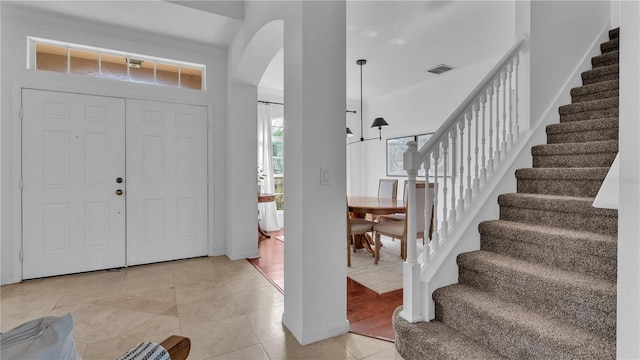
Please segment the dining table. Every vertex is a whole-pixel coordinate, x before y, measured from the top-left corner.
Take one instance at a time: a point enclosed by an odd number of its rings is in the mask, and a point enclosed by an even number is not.
[[[268,193],[259,193],[258,196],[258,203],[263,203],[274,202],[276,199],[276,194]],[[261,236],[268,238],[272,237],[271,236],[267,234],[261,226],[260,223],[259,217],[260,213],[258,209],[258,231]]]
[[[380,198],[376,196],[347,196],[348,211],[352,213],[354,217],[365,218],[367,214],[380,215],[386,215],[406,212],[406,205],[402,200],[398,199]],[[367,235],[355,236],[355,244],[356,248],[364,248],[373,255],[374,253],[373,246],[373,239]]]

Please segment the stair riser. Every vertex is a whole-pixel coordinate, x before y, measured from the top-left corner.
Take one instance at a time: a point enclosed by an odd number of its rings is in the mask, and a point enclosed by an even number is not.
[[[531,224],[594,232],[595,233],[610,235],[617,235],[617,217],[606,216],[578,213],[561,212],[536,209],[531,209],[520,207],[500,206],[500,220],[516,221]]]
[[[602,53],[605,54],[610,52],[619,50],[619,39],[613,39],[609,41],[601,44],[600,48]]]
[[[511,359],[535,359],[545,360],[553,358],[572,359],[575,355],[549,341],[523,330],[509,326],[498,319],[491,318],[476,310],[465,308],[464,304],[456,303],[444,305],[436,301],[436,319],[443,322],[473,340]]]
[[[620,34],[620,30],[619,27],[608,31],[609,38],[610,40],[617,39],[618,39]]]
[[[565,133],[547,134],[547,143],[550,144],[571,143],[586,142],[599,141],[618,140],[619,136],[618,128],[609,128],[605,129],[600,129],[588,131],[570,132]]]
[[[594,84],[589,85],[585,85],[577,87],[571,89],[570,94],[573,97],[586,95],[594,93],[600,93],[619,89],[619,81],[611,81],[607,82],[602,82]],[[605,72],[603,68],[599,73],[600,76],[603,71],[607,74],[616,74],[615,68],[611,69],[611,68],[606,71]],[[604,97],[601,99],[605,99],[609,97]],[[593,99],[596,100],[602,100],[600,99]],[[584,74],[588,77],[586,73]]]
[[[619,62],[619,52],[608,52],[608,53],[592,58],[592,68],[596,68],[604,66],[612,65],[620,63]]]
[[[619,89],[610,90],[598,92],[590,93],[582,95],[572,96],[572,103],[578,103],[588,101],[603,99],[610,98],[619,97]]]
[[[609,74],[601,76],[594,77],[590,77],[586,78],[583,75],[583,85],[595,84],[596,83],[606,81],[614,80],[618,80],[619,78],[619,74],[615,73],[616,74]]]
[[[550,155],[546,156],[538,155],[533,156],[533,168],[567,168],[590,167],[610,167],[614,160],[617,153],[601,153],[599,154],[570,154]]]
[[[619,63],[619,59],[617,58],[613,59],[606,59],[600,60],[593,62],[592,60],[592,67],[593,69],[606,66],[617,64]]]
[[[457,360],[462,359],[480,358],[484,360],[506,360],[492,351],[473,342],[469,339],[461,335],[440,322],[432,321],[427,323],[423,322],[411,324],[399,316],[402,307],[398,307],[394,312],[393,317],[393,324],[396,335],[395,345],[397,350],[404,359],[409,360],[425,360],[429,359],[440,360]],[[425,339],[425,337],[430,340],[421,342],[415,341],[418,339]]]
[[[560,115],[560,123],[578,121],[597,119],[607,118],[614,117],[618,117],[619,111],[618,107],[614,107],[612,108],[600,109],[591,111],[587,111],[569,114],[564,114]]]
[[[558,195],[584,197],[595,197],[600,189],[603,180],[574,180],[552,179],[519,179],[517,182],[517,193],[524,193],[537,194]]]
[[[551,284],[537,283],[533,280],[525,278],[516,278],[514,274],[500,277],[477,273],[471,269],[466,269],[461,267],[459,271],[459,282],[493,294],[502,299],[550,315],[555,318],[589,330],[595,333],[608,338],[615,338],[616,331],[615,314],[615,308],[616,300],[614,296],[606,302],[611,306],[601,309],[586,306],[585,304],[599,303],[594,299],[583,302],[574,302],[566,299],[571,299],[573,295],[569,289],[563,289],[555,287]]]
[[[492,235],[481,234],[481,250],[489,251],[515,257],[527,261],[541,263],[557,267],[564,270],[573,271],[608,281],[615,282],[617,278],[617,263],[615,258],[608,258],[594,254],[588,254],[583,252],[577,253],[573,248],[564,246],[563,242],[559,242],[553,246],[548,246],[529,242],[515,241]]]

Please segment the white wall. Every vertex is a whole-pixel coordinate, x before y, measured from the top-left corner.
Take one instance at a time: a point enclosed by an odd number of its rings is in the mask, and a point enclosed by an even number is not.
[[[348,151],[350,164],[349,169],[351,180],[350,195],[377,195],[378,179],[383,178],[388,178],[386,172],[386,139],[396,137],[433,132],[445,121],[499,60],[500,56],[466,68],[456,69],[424,83],[366,101],[364,109],[364,138],[378,137],[378,130],[369,128],[374,119],[383,116],[390,126],[382,129],[382,141],[374,140],[348,145]],[[360,133],[359,113],[357,121],[351,120],[349,125],[356,136],[351,140],[356,141]],[[400,185],[405,177],[398,178]],[[402,198],[402,190],[397,197]],[[507,51],[511,43],[503,50]]]
[[[568,75],[573,73],[583,57],[585,49],[589,49],[595,38],[601,42],[608,39],[606,32],[610,27],[610,1],[531,1],[531,118],[534,122],[541,118],[549,106],[553,104],[557,91],[563,87]],[[570,93],[562,94],[565,103],[570,103]],[[574,85],[578,86],[582,84],[578,80]]]
[[[210,231],[209,252],[212,256],[224,254],[225,224],[215,215],[225,212],[224,203],[219,200],[224,198],[223,172],[212,170],[222,168],[220,161],[224,159],[225,145],[223,134],[216,132],[217,128],[224,125],[226,92],[224,81],[226,70],[226,51],[194,44],[171,41],[148,34],[126,32],[112,27],[49,15],[32,10],[27,12],[1,1],[2,13],[1,29],[2,40],[1,85],[2,102],[0,126],[2,166],[0,171],[2,204],[0,239],[2,251],[1,280],[3,284],[22,280],[19,254],[21,243],[20,214],[21,208],[18,184],[20,176],[20,125],[18,114],[20,103],[20,87],[27,87],[147,100],[179,102],[209,106],[208,115],[212,130],[209,134],[209,175],[212,179],[209,194],[210,209],[209,224]],[[27,35],[63,41],[205,64],[207,68],[207,92],[202,92],[89,78],[78,76],[26,69],[26,39]]]
[[[618,268],[617,347],[617,359],[640,359],[640,354],[640,285],[640,216],[640,144],[638,140],[640,136],[640,105],[638,101],[640,97],[640,38],[640,4],[635,1],[622,1],[620,21],[621,32],[620,39],[620,126],[619,130],[620,180],[618,234]]]

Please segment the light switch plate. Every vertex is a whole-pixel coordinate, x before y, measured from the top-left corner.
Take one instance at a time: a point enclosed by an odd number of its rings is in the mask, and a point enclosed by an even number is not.
[[[322,186],[326,186],[330,185],[331,181],[331,174],[329,169],[324,167],[321,167],[320,170],[321,176],[320,181],[320,185]]]

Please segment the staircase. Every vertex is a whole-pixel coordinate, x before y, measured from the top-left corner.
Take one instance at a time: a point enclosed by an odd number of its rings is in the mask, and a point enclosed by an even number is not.
[[[460,283],[437,289],[433,294],[435,305],[435,321],[410,323],[399,316],[401,308],[396,309],[393,318],[398,352],[406,359],[614,359],[616,351],[617,210],[592,208],[592,203],[618,151],[618,88],[619,28],[609,31],[610,40],[600,45],[603,54],[592,58],[592,70],[582,73],[583,86],[571,89],[572,103],[559,107],[560,123],[547,126],[547,144],[532,147],[533,168],[516,170],[517,193],[499,195],[500,219],[481,223],[479,227],[481,243],[480,250],[461,254],[457,258]]]

